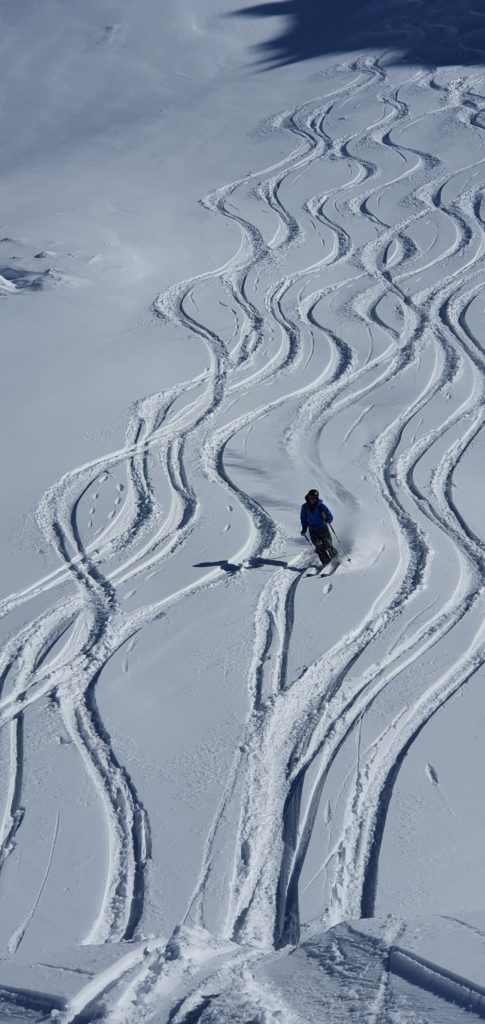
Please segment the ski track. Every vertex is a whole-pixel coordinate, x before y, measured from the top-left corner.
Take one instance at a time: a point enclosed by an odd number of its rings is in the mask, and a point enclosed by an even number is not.
[[[324,924],[374,913],[379,852],[393,786],[405,753],[424,725],[484,663],[484,547],[454,503],[453,476],[473,439],[483,429],[484,351],[466,316],[484,285],[483,232],[477,174],[484,164],[479,158],[450,171],[434,155],[405,145],[401,135],[417,125],[442,115],[480,137],[480,75],[470,72],[441,85],[432,72],[415,71],[394,90],[378,58],[364,57],[339,67],[351,80],[298,109],[280,114],[264,130],[285,132],[295,148],[277,164],[221,188],[202,201],[208,213],[230,219],[240,229],[240,248],[224,266],[170,287],[154,301],[154,316],[199,339],[207,351],[208,371],[165,392],[142,399],[130,411],[123,447],[66,474],[47,491],[38,508],[38,523],[59,558],[60,568],[0,603],[8,631],[0,657],[0,724],[8,737],[10,769],[0,830],[0,878],[29,808],[24,805],[25,718],[36,702],[50,696],[105,810],[111,855],[101,902],[85,942],[94,943],[136,939],[143,916],[151,848],[149,815],[128,773],[119,762],[97,708],[96,685],[109,659],[147,625],[189,595],[220,583],[241,586],[216,567],[129,611],[120,604],[120,587],[140,584],[176,557],[200,525],[207,481],[213,486],[213,501],[240,505],[248,520],[248,538],[231,559],[276,555],[289,541],[284,527],[227,472],[225,454],[229,442],[284,407],[290,410],[281,442],[295,465],[302,450],[309,475],[321,473],[322,434],[341,413],[351,412],[342,444],[355,433],[386,388],[414,376],[422,362],[428,367],[406,408],[399,409],[369,445],[368,475],[392,523],[400,558],[396,570],[360,621],[295,678],[288,671],[296,601],[309,556],[305,550],[266,579],[254,608],[252,660],[247,672],[249,713],[183,920],[188,929],[204,929],[215,878],[214,867],[235,810],[237,820],[222,925],[213,939],[233,957],[221,972],[249,972],[253,953],[299,941],[299,883],[319,810],[327,803],[326,786],[339,751],[358,737],[354,777],[343,781],[337,814],[331,815],[332,844],[321,869],[327,895]],[[61,1019],[72,1023],[111,988],[111,1020],[148,1019],[161,996],[172,999],[172,1021],[198,1020],[207,1004],[194,982],[189,1002],[174,998],[187,970],[161,939],[128,956],[74,1000]],[[467,620],[474,637],[410,704],[396,692],[395,717],[363,752],[359,727],[381,695]],[[306,171],[329,160],[351,171],[344,182],[291,207],[292,188],[304,186]],[[441,606],[427,596],[443,540],[452,544],[459,583]],[[332,136],[332,119],[345,104],[376,101],[382,115],[350,135]],[[93,540],[85,525],[92,522],[92,497],[112,474],[118,481],[114,512]],[[226,339],[200,312],[212,293],[230,310],[232,326]],[[267,206],[276,225],[270,240],[240,211],[249,198]],[[10,631],[7,618],[40,597],[47,608]],[[423,250],[412,236],[429,217],[436,236]],[[381,204],[390,195],[400,219],[390,224],[380,218]],[[309,232],[321,239],[321,254],[304,263]],[[368,352],[348,343],[349,327],[371,341]],[[329,359],[314,375],[317,341],[328,346]],[[384,974],[375,1005],[376,1020],[387,997]],[[436,447],[435,470],[426,472],[426,456]],[[374,330],[386,336],[385,347],[374,349]],[[162,507],[157,496],[161,478],[169,497]],[[13,934],[18,946],[28,921]],[[390,300],[399,320],[389,322]],[[388,634],[387,655],[379,653]]]

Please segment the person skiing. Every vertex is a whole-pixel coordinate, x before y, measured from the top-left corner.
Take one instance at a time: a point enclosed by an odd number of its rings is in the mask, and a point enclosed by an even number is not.
[[[330,532],[328,525],[333,521],[333,514],[320,498],[318,490],[312,487],[305,496],[305,502],[301,507],[300,516],[302,529],[300,534],[305,537],[308,529],[311,540],[323,566],[327,565],[338,553],[333,546]]]

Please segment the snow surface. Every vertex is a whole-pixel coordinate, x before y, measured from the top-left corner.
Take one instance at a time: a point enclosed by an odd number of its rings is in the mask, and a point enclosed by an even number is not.
[[[485,1017],[484,594],[483,520],[485,2],[443,0],[286,0],[240,8],[228,1],[26,0],[1,6],[0,307],[2,431],[0,745],[0,1022],[11,1021],[291,1024],[455,1022]],[[317,486],[332,510],[343,563],[330,579],[305,579],[314,554],[299,532],[299,507],[308,486]]]

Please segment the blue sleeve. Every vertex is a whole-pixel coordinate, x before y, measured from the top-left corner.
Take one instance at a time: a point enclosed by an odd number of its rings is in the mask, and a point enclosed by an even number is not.
[[[331,512],[327,506],[322,502],[320,502],[320,506],[319,506],[327,518],[327,519],[330,524],[333,520],[333,516]]]
[[[306,504],[305,504],[301,506],[300,517],[302,528],[306,529],[308,527],[307,514]]]

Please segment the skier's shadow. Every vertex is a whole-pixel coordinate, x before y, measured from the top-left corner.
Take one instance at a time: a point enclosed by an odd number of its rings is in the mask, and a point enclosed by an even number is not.
[[[238,572],[243,568],[246,570],[260,568],[266,566],[274,566],[284,568],[294,572],[301,573],[301,569],[291,565],[286,561],[275,559],[264,558],[255,556],[245,560],[244,564],[240,563],[232,563],[227,560],[209,561],[194,563],[194,567],[213,567],[217,566],[230,575]]]

